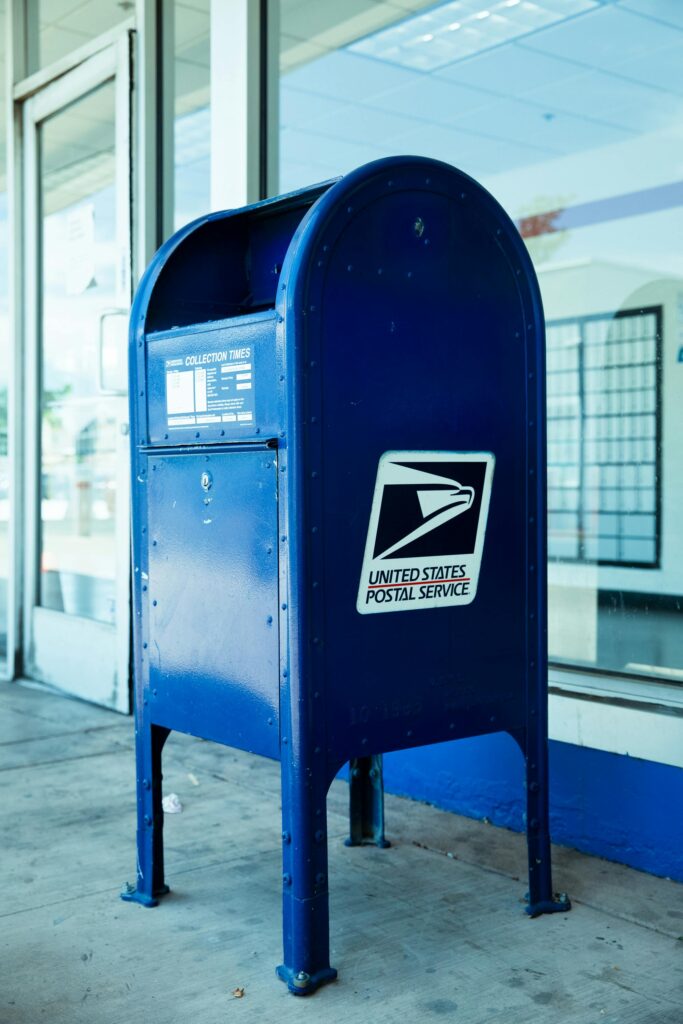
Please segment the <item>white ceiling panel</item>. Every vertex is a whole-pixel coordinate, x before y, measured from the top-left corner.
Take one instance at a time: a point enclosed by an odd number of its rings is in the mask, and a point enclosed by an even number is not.
[[[389,66],[365,57],[359,57],[341,49],[290,72],[286,80],[288,84],[295,88],[316,92],[335,98],[343,97],[349,101],[360,100],[370,101],[374,95],[405,84],[419,76],[414,72]]]
[[[348,104],[342,101],[315,93],[291,88],[288,83],[289,79],[285,78],[282,83],[280,91],[280,128],[307,127],[317,118],[328,117],[346,108]]]
[[[289,160],[282,166],[280,184],[280,192],[285,193],[290,192],[312,184],[335,178],[339,175],[339,170],[329,165],[322,163],[301,163],[295,160]]]
[[[666,48],[661,48],[616,65],[613,70],[615,75],[623,76],[670,91],[679,95],[683,95],[683,44],[679,42]]]
[[[683,30],[683,3],[679,0],[621,0],[621,6],[626,9],[669,24]]]
[[[655,130],[676,119],[683,118],[683,97],[665,93],[658,89],[593,70],[543,90],[542,100],[549,110],[565,111],[583,117],[606,121],[642,132]]]
[[[554,27],[539,31],[525,40],[524,46],[544,53],[571,60],[603,70],[609,70],[629,59],[672,43],[672,33],[678,31],[651,19],[646,19],[618,5],[610,4]],[[683,33],[680,40],[683,45]]]
[[[486,109],[484,118],[479,112],[466,114],[458,119],[457,126],[512,142],[537,146],[558,153],[568,153],[581,149],[614,143],[629,137],[628,131],[602,122],[589,120],[566,113],[547,110],[540,106],[512,99],[499,101]]]
[[[454,124],[464,113],[477,111],[496,102],[497,97],[489,93],[429,75],[414,75],[410,72],[412,76],[407,84],[363,99],[370,106],[440,124]]]
[[[396,135],[408,132],[423,122],[411,118],[357,104],[351,104],[334,113],[315,119],[309,128],[315,133],[354,142],[371,145],[385,145],[387,140]]]
[[[389,154],[393,150],[372,145],[356,143],[303,131],[291,129],[283,132],[280,139],[281,155],[286,162],[290,158],[299,163],[323,164],[337,169],[335,173],[344,173],[366,162]]]
[[[466,163],[470,168],[474,163],[481,167],[515,166],[519,164],[529,164],[555,155],[539,148],[520,145],[436,125],[423,124],[418,126],[409,133],[389,140],[388,145],[394,153],[423,155],[447,161],[466,170]]]
[[[471,86],[510,96],[517,96],[525,93],[544,89],[549,85],[575,75],[582,70],[582,65],[560,58],[524,48],[518,44],[510,44],[498,48],[494,51],[450,65],[438,71],[437,76]]]

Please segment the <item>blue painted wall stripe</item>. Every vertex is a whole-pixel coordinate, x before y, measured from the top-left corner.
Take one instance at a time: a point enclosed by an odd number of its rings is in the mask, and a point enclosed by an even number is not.
[[[683,881],[683,769],[582,747],[550,741],[550,786],[552,839],[556,842],[658,875]],[[498,734],[385,755],[385,785],[388,792],[409,796],[476,819],[488,818],[493,824],[523,831],[524,778],[521,754],[513,740],[505,734]],[[386,828],[390,837],[391,821]]]

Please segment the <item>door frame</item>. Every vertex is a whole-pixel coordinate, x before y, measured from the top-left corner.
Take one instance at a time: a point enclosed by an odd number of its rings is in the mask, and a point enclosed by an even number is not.
[[[40,606],[40,475],[41,471],[40,372],[42,270],[40,244],[40,159],[38,136],[40,123],[105,83],[115,82],[115,189],[116,201],[117,293],[129,308],[132,295],[132,172],[133,150],[132,101],[132,31],[122,30],[116,40],[28,96],[22,105],[22,119],[23,293],[24,381],[23,454],[23,673],[80,697],[98,702],[126,713],[130,711],[130,598],[129,449],[127,433],[127,410],[122,412],[117,431],[116,594],[116,627]],[[78,649],[78,673],[73,672],[73,651]],[[96,679],[97,692],[87,685]],[[113,675],[106,668],[113,665]]]

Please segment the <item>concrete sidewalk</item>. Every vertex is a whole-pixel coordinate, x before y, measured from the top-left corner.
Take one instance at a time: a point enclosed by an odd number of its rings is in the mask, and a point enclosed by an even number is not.
[[[206,1024],[309,1021],[351,1024],[450,1020],[476,1024],[683,1024],[683,886],[563,849],[554,849],[556,887],[567,890],[575,903],[571,913],[530,921],[523,912],[525,857],[523,837],[400,798],[387,797],[387,833],[393,844],[390,850],[344,848],[348,792],[344,783],[334,783],[329,800],[332,962],[340,979],[308,999],[295,999],[274,976],[281,955],[279,765],[174,733],[165,747],[165,791],[179,794],[185,811],[166,819],[167,876],[174,892],[154,911],[122,903],[117,896],[123,882],[135,876],[135,813],[132,721],[87,705],[9,684],[0,689],[0,767],[3,781],[2,842],[4,869],[0,971],[0,1024]]]

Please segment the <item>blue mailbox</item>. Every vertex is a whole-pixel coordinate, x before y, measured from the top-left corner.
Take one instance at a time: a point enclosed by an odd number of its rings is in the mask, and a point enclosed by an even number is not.
[[[326,795],[334,776],[350,761],[350,844],[384,843],[381,753],[505,730],[520,744],[526,764],[530,915],[569,909],[568,901],[553,896],[548,829],[544,353],[544,324],[538,285],[525,247],[507,214],[477,182],[449,165],[423,158],[403,157],[372,162],[341,179],[249,207],[205,216],[180,231],[160,249],[142,279],[133,308],[130,341],[138,845],[137,883],[123,897],[152,907],[167,890],[163,867],[161,757],[166,736],[177,730],[278,759],[282,777],[284,961],[277,971],[293,993],[306,994],[337,975],[329,963]]]

